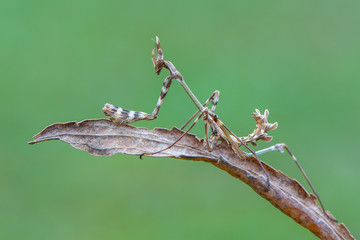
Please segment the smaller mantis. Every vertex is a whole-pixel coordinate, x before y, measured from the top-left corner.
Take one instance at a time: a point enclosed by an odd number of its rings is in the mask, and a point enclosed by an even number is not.
[[[258,109],[252,116],[256,122],[256,127],[254,131],[246,137],[237,137],[219,118],[214,112],[219,99],[220,91],[214,91],[212,95],[202,105],[192,92],[185,82],[181,74],[170,61],[164,60],[164,56],[160,44],[159,38],[157,36],[155,42],[155,47],[152,52],[152,59],[156,74],[159,75],[163,68],[168,69],[170,73],[165,79],[158,101],[152,114],[135,111],[131,111],[106,103],[103,109],[103,113],[116,123],[125,124],[131,123],[142,120],[152,120],[156,119],[164,99],[170,87],[172,80],[177,80],[182,86],[198,109],[192,116],[180,129],[183,130],[197,115],[197,117],[187,130],[174,142],[166,148],[160,150],[152,153],[144,153],[140,155],[140,159],[144,155],[154,155],[171,148],[183,138],[194,126],[202,117],[205,124],[205,131],[204,146],[210,153],[214,146],[220,139],[229,144],[240,159],[244,159],[248,156],[252,156],[257,160],[265,174],[268,186],[270,186],[270,178],[262,163],[256,155],[276,150],[282,152],[287,151],[295,162],[316,196],[324,213],[332,220],[337,221],[327,214],[318,194],[304,171],[297,160],[288,147],[284,144],[277,144],[271,147],[255,152],[246,144],[249,143],[256,145],[256,141],[261,140],[268,142],[272,140],[272,137],[267,135],[268,131],[276,129],[278,125],[276,121],[273,125],[266,120],[270,112],[266,109],[263,116]],[[241,150],[239,146],[243,146],[248,149],[251,153],[246,153]],[[211,111],[206,105],[211,101],[212,105]],[[209,130],[212,132],[209,137]]]

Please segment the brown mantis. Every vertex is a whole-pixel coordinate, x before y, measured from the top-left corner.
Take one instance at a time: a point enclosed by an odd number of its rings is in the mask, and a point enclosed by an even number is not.
[[[253,116],[256,122],[256,127],[253,133],[245,137],[239,138],[222,122],[214,112],[219,99],[219,91],[215,91],[202,105],[192,92],[185,82],[181,74],[170,61],[164,60],[164,56],[160,44],[159,38],[157,36],[155,42],[155,47],[152,52],[152,58],[156,74],[160,74],[161,70],[164,68],[169,70],[170,74],[164,81],[160,96],[152,114],[148,114],[144,112],[131,111],[108,104],[104,104],[103,113],[116,123],[130,123],[141,120],[152,120],[156,119],[163,101],[170,87],[172,80],[177,80],[182,86],[198,109],[193,115],[180,129],[182,130],[196,117],[194,121],[186,131],[174,142],[166,148],[160,150],[152,153],[144,153],[140,155],[140,159],[144,155],[153,155],[171,148],[183,138],[194,126],[202,117],[205,124],[205,130],[204,147],[210,152],[218,141],[222,140],[231,145],[233,151],[237,154],[240,159],[244,159],[248,156],[252,156],[257,160],[265,174],[268,186],[270,186],[270,178],[262,163],[256,155],[275,150],[282,152],[287,151],[295,162],[316,196],[324,213],[332,220],[337,221],[327,214],[319,196],[304,171],[295,157],[285,144],[277,144],[271,147],[255,152],[246,144],[249,143],[256,145],[256,141],[261,140],[266,142],[271,141],[272,137],[267,135],[268,131],[273,130],[277,128],[277,122],[272,124],[267,121],[268,113],[266,109],[263,116],[257,109]],[[247,148],[250,153],[246,153],[241,150],[240,146]],[[211,102],[212,104],[211,110],[205,106]],[[212,132],[209,137],[209,130]]]

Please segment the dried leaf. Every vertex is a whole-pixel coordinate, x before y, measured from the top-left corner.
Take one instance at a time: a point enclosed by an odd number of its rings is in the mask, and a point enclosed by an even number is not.
[[[124,124],[117,124],[105,119],[99,119],[95,120],[86,120],[79,123],[74,122],[62,123],[56,123],[49,126],[40,133],[34,136],[34,141],[28,144],[33,144],[39,142],[51,140],[60,140],[68,143],[74,147],[88,152],[93,155],[100,156],[110,156],[119,153],[134,155],[139,155],[144,153],[157,151],[167,147],[179,137],[182,131],[175,129],[170,131],[166,129],[158,128],[151,130],[144,128],[137,128],[133,126]],[[172,148],[156,155],[158,157],[189,158],[200,159],[207,158],[215,160],[217,158],[202,148],[202,144],[197,138],[192,135],[188,134],[177,144]]]
[[[316,199],[313,195],[308,193],[295,179],[290,178],[281,172],[264,163],[265,168],[270,177],[271,185],[267,186],[264,173],[256,159],[249,157],[241,159],[233,152],[232,148],[224,143],[215,146],[214,150],[210,153],[203,148],[203,142],[194,135],[187,134],[180,142],[170,149],[155,155],[157,157],[168,157],[185,159],[190,160],[198,160],[208,162],[225,171],[249,185],[253,190],[287,215],[322,239],[354,239],[353,237],[344,225],[331,220],[325,216],[322,210],[317,204]],[[168,146],[180,137],[183,132],[175,128],[170,130],[158,128],[151,130],[144,128],[139,128],[128,125],[114,123],[108,120],[102,119],[86,120],[79,123],[74,122],[62,123],[57,123],[49,126],[34,137],[34,141],[28,143],[31,144],[51,140],[60,140],[69,143],[74,147],[88,152],[93,155],[102,156],[109,156],[118,153],[122,153],[136,155],[160,150]],[[269,114],[265,112],[265,116]]]

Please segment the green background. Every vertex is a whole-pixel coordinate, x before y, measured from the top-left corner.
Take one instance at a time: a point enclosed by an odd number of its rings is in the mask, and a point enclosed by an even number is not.
[[[340,222],[345,223],[355,237],[360,237],[359,205],[360,201],[359,121],[360,1],[287,1],[99,1],[69,0],[55,1],[35,0],[31,1],[1,0],[0,5],[0,63],[1,93],[0,239],[317,239],[314,235],[293,221],[256,194],[245,184],[209,164],[182,160],[147,158],[141,162],[136,156],[117,155],[110,157],[95,157],[61,142],[52,141],[32,146],[26,144],[38,132],[51,123],[104,117],[100,109],[107,102],[132,110],[153,112],[165,75],[155,76],[151,60],[152,40],[157,34],[161,40],[166,59],[171,60],[181,72],[193,92],[202,102],[215,90],[221,90],[220,100],[216,111],[224,122],[241,137],[248,134],[255,128],[251,114],[255,108],[270,110],[270,122],[279,122],[279,128],[273,132],[273,143],[285,142],[289,145],[307,172],[326,206]],[[174,82],[156,121],[135,123],[146,128],[181,126],[196,109],[180,85]],[[274,152],[260,157],[267,163],[297,179],[309,189],[295,165],[287,155]],[[192,132],[203,138],[203,127],[200,123]],[[262,143],[257,149],[271,145]]]

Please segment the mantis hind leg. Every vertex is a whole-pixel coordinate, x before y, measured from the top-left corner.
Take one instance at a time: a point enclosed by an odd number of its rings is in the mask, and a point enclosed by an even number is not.
[[[325,215],[330,219],[337,222],[337,220],[332,217],[329,215],[328,215],[320,198],[318,194],[307,175],[296,158],[287,145],[283,143],[279,143],[272,146],[255,152],[257,156],[258,155],[273,151],[278,151],[282,153],[286,152],[285,151],[285,149],[294,161],[298,167],[304,177],[311,188],[314,194],[318,200],[321,207]],[[249,156],[253,156],[253,154],[251,153],[246,154]]]

